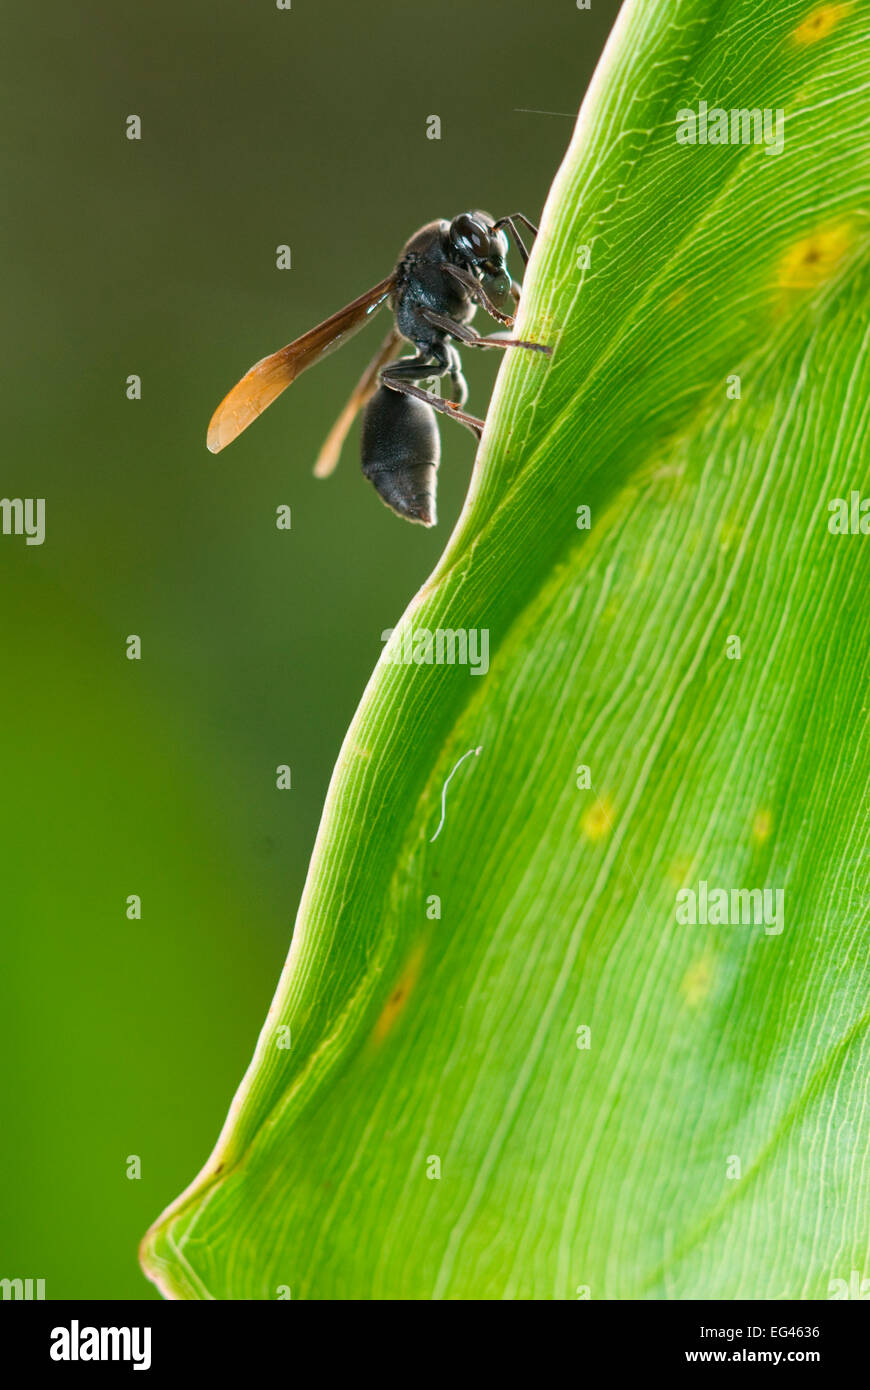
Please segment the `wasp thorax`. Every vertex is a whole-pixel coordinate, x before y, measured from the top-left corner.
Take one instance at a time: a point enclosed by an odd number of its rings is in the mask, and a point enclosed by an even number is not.
[[[423,401],[381,385],[365,408],[361,439],[362,472],[373,484],[384,502],[400,516],[427,526],[435,526],[437,473],[440,456],[440,440],[434,410]]]

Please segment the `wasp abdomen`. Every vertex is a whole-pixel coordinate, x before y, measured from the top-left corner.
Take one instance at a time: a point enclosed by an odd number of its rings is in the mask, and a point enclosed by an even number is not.
[[[400,516],[427,526],[436,525],[436,500],[437,470],[440,459],[440,441],[434,409],[421,400],[381,385],[365,408],[361,438],[362,472],[373,484],[384,502]]]

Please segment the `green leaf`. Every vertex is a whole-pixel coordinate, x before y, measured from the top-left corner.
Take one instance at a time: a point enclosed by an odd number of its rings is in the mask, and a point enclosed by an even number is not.
[[[378,663],[335,768],[287,965],[251,1064],[212,1159],[144,1239],[143,1267],[169,1297],[196,1298],[578,1298],[826,1298],[866,1274],[867,1148],[861,1058],[867,1032],[868,536],[860,533],[866,478],[868,239],[860,198],[867,171],[869,49],[860,5],[768,0],[646,0],[623,8],[550,196],[528,276],[520,332],[556,346],[553,360],[514,351],[500,375],[466,508],[436,571],[411,604],[385,656],[400,655],[405,630],[488,629],[491,667]],[[678,111],[708,107],[783,110],[785,145],[677,143]],[[678,893],[725,888],[732,916],[731,890],[770,890],[768,922],[678,922]],[[835,533],[837,498],[858,518],[859,534]]]

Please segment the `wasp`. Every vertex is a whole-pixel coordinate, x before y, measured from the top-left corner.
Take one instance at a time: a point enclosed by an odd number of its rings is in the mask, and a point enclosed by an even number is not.
[[[464,410],[468,393],[458,346],[504,350],[514,347],[550,354],[551,347],[498,333],[483,337],[470,325],[478,307],[506,328],[512,327],[521,289],[507,271],[508,231],[525,266],[530,256],[517,223],[536,236],[537,228],[520,212],[496,219],[478,210],[426,224],[407,241],[390,276],[284,348],[257,362],[228,393],[212,417],[207,436],[208,449],[217,454],[247,428],[302,372],[349,339],[386,304],[393,311],[394,323],[351,395],[322,448],[313,471],[320,478],[332,473],[356,414],[362,409],[361,468],[386,504],[400,516],[428,527],[436,524],[436,489],[440,450],[436,411],[458,422],[480,437],[484,422]],[[449,400],[419,384],[447,377],[451,386]],[[406,343],[416,349],[414,356],[398,356]]]

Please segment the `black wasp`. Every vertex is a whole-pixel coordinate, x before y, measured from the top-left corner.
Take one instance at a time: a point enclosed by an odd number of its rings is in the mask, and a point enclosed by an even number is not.
[[[482,336],[469,326],[478,305],[503,326],[514,324],[508,308],[518,305],[521,291],[506,269],[509,230],[525,266],[529,254],[515,223],[521,222],[535,235],[536,227],[519,212],[495,221],[485,212],[477,211],[428,223],[408,240],[391,275],[341,310],[287,346],[255,364],[222,401],[211,420],[207,440],[210,451],[219,452],[259,416],[298,375],[357,332],[387,302],[396,321],[353,392],[320,453],[314,472],[321,477],[332,472],[355,415],[364,407],[361,445],[363,474],[371,480],[384,502],[401,516],[431,527],[436,521],[435,493],[440,447],[435,412],[440,411],[471,429],[479,439],[484,422],[463,411],[468,393],[456,344],[485,348],[519,347],[550,354],[550,347],[500,335]],[[448,376],[452,398],[447,400],[424,389],[418,382]],[[413,344],[417,355],[397,359],[404,341]]]

